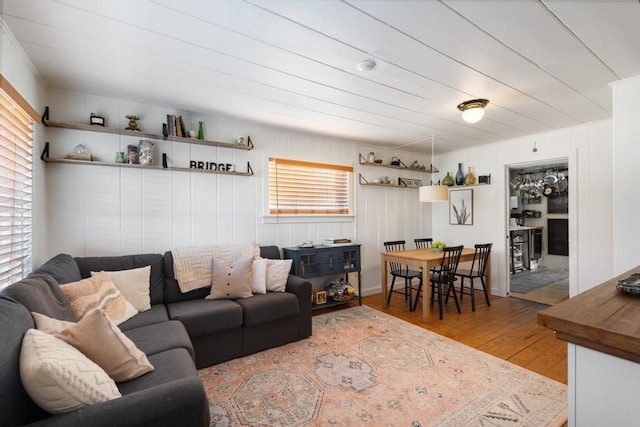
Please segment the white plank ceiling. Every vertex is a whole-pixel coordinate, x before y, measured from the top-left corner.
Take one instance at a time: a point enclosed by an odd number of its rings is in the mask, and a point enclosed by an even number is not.
[[[611,82],[640,74],[640,4],[637,0],[617,1],[506,1],[243,0],[2,0],[2,16],[48,87],[56,87],[147,102],[154,102],[203,113],[211,113],[343,137],[381,146],[400,147],[420,151],[430,150],[432,135],[436,137],[436,152],[440,153],[611,117]],[[490,99],[484,119],[473,126],[462,121],[456,104],[474,98]],[[356,65],[367,58],[376,62],[374,71],[358,72]]]

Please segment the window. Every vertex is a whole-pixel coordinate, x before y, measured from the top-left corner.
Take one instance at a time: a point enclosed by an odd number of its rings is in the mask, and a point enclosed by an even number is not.
[[[277,215],[281,214],[296,215],[352,215],[351,186],[353,167],[285,159],[269,158],[269,213]]]
[[[0,289],[25,277],[31,270],[32,211],[32,117],[13,99],[23,100],[8,83],[0,76],[1,87],[0,92]]]

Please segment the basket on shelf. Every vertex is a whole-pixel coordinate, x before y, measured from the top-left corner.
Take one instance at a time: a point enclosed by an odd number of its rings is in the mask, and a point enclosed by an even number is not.
[[[327,297],[332,299],[332,300],[341,302],[344,301],[348,301],[354,298],[355,294],[355,290],[352,285],[347,282],[342,278],[330,281],[327,285]]]

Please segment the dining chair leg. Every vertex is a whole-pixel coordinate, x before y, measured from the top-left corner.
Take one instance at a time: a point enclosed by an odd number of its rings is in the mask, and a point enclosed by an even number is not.
[[[418,301],[420,297],[422,290],[423,284],[423,280],[421,277],[420,280],[417,291],[415,299],[413,305],[413,309],[409,311],[415,311],[417,307]]]
[[[396,276],[393,276],[393,278],[391,284],[390,289],[388,293],[387,303],[387,307],[390,303],[390,301],[394,286],[395,282]]]
[[[438,287],[438,295],[439,313],[439,317],[441,321],[443,318],[443,302],[442,297],[443,299],[442,290],[442,283],[438,283],[437,287]]]
[[[449,291],[453,291],[454,302],[455,302],[458,313],[461,313],[461,309],[460,306],[455,289],[455,286],[453,282],[449,282],[451,283],[448,283],[449,288],[448,293],[449,295]]]
[[[471,297],[472,305],[472,311],[475,312],[475,296],[474,283],[474,279],[473,277],[469,279],[471,283],[470,286]]]
[[[490,306],[490,300],[488,295],[484,278],[484,276],[481,276],[480,278],[484,293],[486,301],[488,306]]]
[[[413,311],[411,310],[412,304],[412,279],[406,277],[405,282],[405,300],[407,299],[407,295],[408,293],[409,311]]]
[[[463,291],[464,285],[464,276],[460,276],[461,281],[460,286],[460,302],[462,302],[463,297],[464,293],[464,289]]]

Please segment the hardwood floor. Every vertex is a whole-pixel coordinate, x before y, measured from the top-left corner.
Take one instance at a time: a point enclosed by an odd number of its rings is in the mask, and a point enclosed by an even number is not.
[[[533,291],[526,293],[511,292],[512,297],[540,303],[544,304],[553,305],[557,304],[569,298],[569,282],[558,282]]]
[[[443,320],[438,320],[437,305],[432,308],[432,316],[429,324],[422,324],[421,319],[422,300],[415,312],[410,312],[402,295],[393,295],[389,308],[383,309],[380,294],[363,297],[363,304],[442,335],[525,368],[567,385],[567,342],[556,339],[552,331],[537,324],[536,317],[538,312],[548,306],[515,298],[504,298],[493,296],[491,300],[491,307],[487,306],[482,293],[477,293],[476,298],[476,312],[472,312],[469,295],[465,295],[462,305],[462,314],[457,313],[452,300],[445,307]],[[351,301],[351,306],[357,305],[357,301]]]

